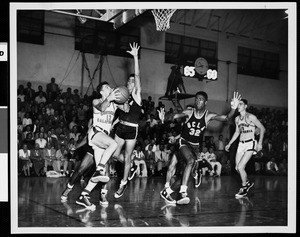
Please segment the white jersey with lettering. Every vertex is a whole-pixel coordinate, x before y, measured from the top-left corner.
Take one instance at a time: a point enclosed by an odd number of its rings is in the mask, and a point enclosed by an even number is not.
[[[238,118],[238,122],[237,123],[240,133],[240,141],[255,140],[255,129],[256,127],[254,123],[252,122],[249,123],[247,120],[248,115],[247,112],[243,118],[242,119],[240,115]]]
[[[93,107],[93,128],[94,126],[97,130],[97,127],[106,130],[109,134],[109,132],[111,128],[115,113],[116,109],[117,109],[114,103],[113,102],[108,105],[109,106],[105,109],[106,110],[102,112],[99,110],[94,106]],[[96,100],[95,102],[101,103],[101,99],[94,99]]]

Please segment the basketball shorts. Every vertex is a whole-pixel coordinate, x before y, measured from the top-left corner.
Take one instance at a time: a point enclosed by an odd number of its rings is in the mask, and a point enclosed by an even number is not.
[[[127,140],[133,140],[137,138],[138,132],[138,127],[134,127],[122,124],[119,123],[119,124],[116,130],[115,134],[122,139]]]
[[[88,142],[91,147],[92,145],[92,149],[95,146],[93,142],[94,136],[98,133],[103,133],[107,135],[108,137],[109,133],[107,131],[99,127],[91,127],[88,131]]]
[[[237,149],[237,153],[245,153],[247,151],[254,151],[252,152],[256,153],[257,141],[255,140],[246,140],[245,142],[241,141],[240,141]]]
[[[186,158],[191,157],[195,160],[197,159],[197,155],[199,152],[199,147],[198,143],[197,145],[192,144],[181,138],[180,137],[179,144],[179,149],[182,157]]]
[[[94,151],[92,147],[86,143],[86,144],[75,150],[74,155],[74,156],[76,159],[77,160],[82,160],[86,154],[87,153],[88,153],[93,156],[94,156]]]

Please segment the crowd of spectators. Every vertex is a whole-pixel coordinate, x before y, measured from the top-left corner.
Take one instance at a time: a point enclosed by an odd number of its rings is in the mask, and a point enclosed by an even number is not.
[[[64,91],[56,84],[55,78],[51,78],[51,82],[46,87],[46,91],[40,84],[36,92],[31,86],[30,81],[25,85],[19,85],[17,93],[18,101],[18,167],[19,175],[30,176],[45,176],[48,170],[53,170],[63,175],[70,175],[82,157],[76,156],[76,145],[84,139],[88,128],[88,122],[92,115],[92,100],[99,97],[99,87],[90,95],[81,96],[78,90],[69,88]],[[178,155],[178,140],[181,129],[181,121],[171,119],[174,112],[173,107],[166,111],[164,124],[159,118],[157,110],[165,106],[160,100],[156,106],[151,96],[142,100],[142,113],[140,118],[139,131],[136,147],[132,155],[132,162],[139,166],[137,175],[142,177],[149,176],[161,176],[166,174],[171,156]],[[279,110],[261,109],[250,107],[249,111],[257,116],[266,128],[262,158],[255,158],[255,172],[262,174],[270,174],[268,167],[278,169],[271,174],[286,174],[287,170],[287,113]],[[207,160],[207,165],[202,169],[206,174],[214,176],[229,175],[233,172],[228,153],[223,150],[229,140],[220,134],[217,140],[212,136],[206,137],[201,147],[202,155],[199,154],[198,161]],[[111,175],[122,175],[121,164],[111,159],[109,163],[109,171]],[[176,174],[182,173],[183,160],[178,158]],[[266,163],[272,160],[277,166]]]

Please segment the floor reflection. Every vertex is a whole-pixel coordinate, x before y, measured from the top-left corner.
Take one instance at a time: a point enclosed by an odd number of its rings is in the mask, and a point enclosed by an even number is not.
[[[113,195],[117,189],[120,179],[113,177],[107,186],[109,206],[99,206],[99,191],[97,187],[91,194],[91,202],[96,204],[96,210],[90,210],[76,204],[75,200],[83,189],[79,182],[75,185],[67,201],[61,203],[60,196],[68,180],[67,178],[49,178],[45,177],[19,178],[18,191],[18,222],[20,227],[115,227],[178,227],[201,226],[270,226],[287,225],[287,177],[278,177],[256,176],[252,177],[255,183],[248,196],[236,200],[234,196],[239,188],[240,182],[238,177],[230,176],[219,177],[203,177],[201,185],[196,189],[192,179],[187,190],[191,201],[188,205],[169,205],[160,197],[159,193],[164,187],[165,177],[134,178],[130,183],[124,195],[116,200]]]

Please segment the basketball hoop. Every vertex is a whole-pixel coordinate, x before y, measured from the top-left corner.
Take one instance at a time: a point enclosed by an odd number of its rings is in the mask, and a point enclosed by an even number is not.
[[[156,25],[156,30],[159,31],[165,31],[170,28],[170,20],[173,14],[176,10],[177,9],[152,9],[151,11],[154,17]]]

